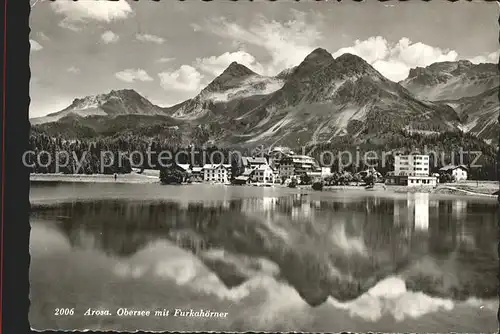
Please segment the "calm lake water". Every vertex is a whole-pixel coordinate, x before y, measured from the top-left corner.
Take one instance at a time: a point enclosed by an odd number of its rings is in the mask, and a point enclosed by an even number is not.
[[[497,200],[466,197],[437,197],[427,194],[392,194],[363,191],[313,192],[294,189],[196,185],[175,186],[119,184],[33,183],[30,197],[32,205],[30,253],[31,306],[29,315],[31,326],[36,329],[173,330],[288,331],[469,332],[497,332],[498,208]],[[199,311],[226,312],[226,317],[186,317],[172,316],[175,309]],[[121,308],[152,311],[150,316],[119,316],[116,311]],[[84,316],[88,308],[109,311],[111,315]],[[56,308],[74,308],[74,315],[54,315]],[[156,310],[170,312],[170,316],[154,315]]]

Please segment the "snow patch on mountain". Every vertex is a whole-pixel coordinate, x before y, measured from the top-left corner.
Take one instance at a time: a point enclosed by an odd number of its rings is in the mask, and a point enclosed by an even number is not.
[[[205,99],[210,100],[214,102],[227,102],[238,98],[242,98],[255,95],[265,95],[270,94],[282,88],[284,84],[283,80],[267,77],[257,76],[253,76],[244,80],[239,87],[233,88],[225,91],[209,93],[204,96]]]
[[[475,96],[480,94],[499,85],[500,77],[496,64],[474,64],[468,61],[461,60],[456,62],[446,62],[436,63],[424,68],[418,67],[411,70],[408,78],[399,83],[421,99],[434,101],[441,100],[453,100],[462,98]]]
[[[57,121],[65,117],[73,114],[81,117],[98,116],[108,116],[112,117],[120,115],[136,114],[137,115],[160,115],[165,114],[164,109],[158,106],[153,104],[134,90],[130,89],[124,89],[122,90],[113,90],[108,93],[95,95],[74,99],[72,103],[64,109],[55,113],[51,113],[43,117],[35,118],[30,120],[32,124],[38,124]]]

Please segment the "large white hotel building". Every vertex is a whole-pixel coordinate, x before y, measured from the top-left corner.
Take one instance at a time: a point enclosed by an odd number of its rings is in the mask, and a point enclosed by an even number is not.
[[[433,176],[430,176],[430,163],[428,155],[399,155],[395,156],[394,167],[394,171],[389,173],[386,179],[386,184],[413,186],[437,186],[437,178]]]

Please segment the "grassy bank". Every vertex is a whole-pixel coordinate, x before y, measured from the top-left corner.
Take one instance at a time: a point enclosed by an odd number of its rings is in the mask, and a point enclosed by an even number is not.
[[[495,197],[494,193],[499,190],[499,183],[496,181],[463,181],[465,182],[440,184],[436,188],[430,187],[417,187],[397,186],[393,185],[389,186],[385,186],[382,184],[377,184],[373,189],[367,190],[361,185],[325,186],[322,191],[337,191],[342,190],[347,191],[371,191],[401,193],[424,193],[447,194],[469,196],[480,196]],[[159,176],[157,171],[145,171],[140,174],[135,171],[129,174],[118,174],[116,181],[113,175],[93,174],[89,175],[71,174],[30,174],[30,181],[37,182],[75,182],[98,183],[132,183],[136,184],[155,183],[159,183]],[[311,190],[311,185],[298,185],[297,189]],[[287,187],[287,186],[279,184],[274,184],[273,187]],[[247,185],[252,187],[256,185]]]
[[[378,184],[372,189],[369,191],[381,191],[397,193],[422,193],[445,194],[471,196],[478,196],[497,197],[496,193],[499,189],[499,183],[496,181],[464,181],[466,182],[438,184],[437,187],[412,187],[393,185],[389,186],[385,186],[382,184]],[[329,186],[323,187],[324,191],[333,190],[333,191],[340,190],[359,190],[365,188],[362,186],[348,185],[350,186]]]

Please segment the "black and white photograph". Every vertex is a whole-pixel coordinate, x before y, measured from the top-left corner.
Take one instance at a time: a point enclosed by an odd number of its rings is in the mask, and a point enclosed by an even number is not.
[[[219,331],[486,333],[498,332],[498,254],[499,188],[498,174],[499,120],[499,3],[484,1],[181,1],[31,0],[30,26],[29,147],[21,159],[30,176],[29,321],[32,331]]]

